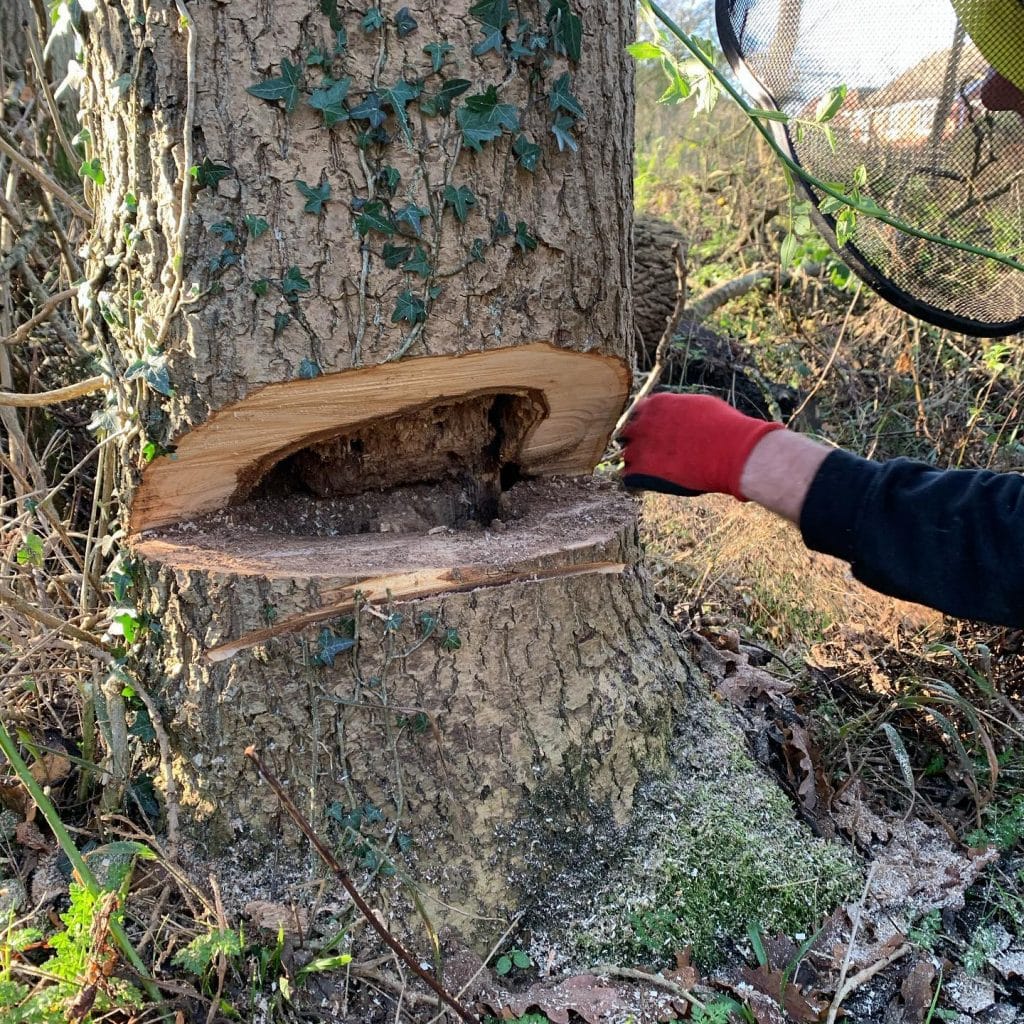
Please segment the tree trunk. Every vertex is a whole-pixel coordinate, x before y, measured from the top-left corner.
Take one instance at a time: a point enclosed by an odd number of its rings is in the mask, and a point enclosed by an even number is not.
[[[525,897],[587,846],[594,818],[627,823],[639,779],[664,765],[675,706],[690,675],[642,580],[632,502],[589,478],[627,396],[632,344],[631,263],[632,5],[609,0],[507,4],[426,4],[345,13],[332,1],[190,3],[190,22],[175,2],[101,4],[86,20],[87,120],[105,184],[95,190],[91,329],[115,371],[111,423],[123,426],[121,500],[134,558],[119,578],[150,641],[137,667],[165,711],[192,856],[215,857],[230,901],[284,893],[313,869],[308,848],[242,757],[254,741],[317,825],[378,881],[393,874],[404,882],[389,897],[487,946]]]

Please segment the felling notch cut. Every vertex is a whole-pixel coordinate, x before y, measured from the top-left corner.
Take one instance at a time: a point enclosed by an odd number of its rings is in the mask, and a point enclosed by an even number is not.
[[[182,522],[241,501],[273,466],[308,445],[345,434],[363,425],[458,400],[487,395],[531,396],[543,405],[539,418],[527,431],[516,456],[517,470],[524,476],[580,475],[590,473],[600,458],[629,390],[629,372],[618,357],[559,349],[544,342],[455,356],[427,357],[268,385],[216,413],[205,423],[178,439],[173,457],[159,459],[147,468],[133,502],[131,524],[134,533]]]

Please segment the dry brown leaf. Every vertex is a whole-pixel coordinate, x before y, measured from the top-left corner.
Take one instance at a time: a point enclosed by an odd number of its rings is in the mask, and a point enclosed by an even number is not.
[[[29,767],[29,771],[35,780],[42,786],[54,785],[64,780],[70,774],[72,767],[71,759],[65,754],[60,752],[51,752],[44,755]]]
[[[640,1020],[658,1020],[671,1008],[672,999],[668,993],[644,992],[633,986],[611,984],[594,975],[585,974],[569,978],[553,986],[539,983],[520,993],[488,991],[481,996],[479,1003],[492,1014],[502,1019],[511,1020],[532,1012],[542,1012],[554,1024],[569,1024],[572,1013],[590,1024],[616,1024],[630,1017]]]
[[[715,690],[722,697],[737,705],[742,705],[747,701],[755,698],[764,697],[772,701],[791,692],[794,688],[794,684],[774,676],[762,668],[751,665],[745,660],[731,659],[726,664],[726,675],[716,683]]]
[[[901,994],[905,1004],[905,1020],[910,1024],[921,1024],[931,1005],[933,995],[932,984],[936,973],[935,968],[930,961],[921,959],[916,962],[907,975],[901,987]]]
[[[756,990],[745,994],[745,1000],[757,1024],[788,1024],[786,1017],[781,1007],[770,997]],[[743,999],[744,993],[737,993]]]
[[[13,811],[24,818],[29,817],[29,811],[34,805],[30,795],[22,783],[18,782],[10,784],[0,781],[0,805]]]
[[[818,1022],[827,1004],[804,995],[792,980],[785,978],[782,971],[770,971],[763,965],[755,969],[745,968],[742,973],[745,981],[755,989],[779,1003],[791,1019],[809,1024]]]
[[[243,911],[246,917],[259,927],[275,933],[282,929],[285,933],[296,934],[305,934],[309,926],[309,914],[306,908],[268,901],[252,901],[244,905]]]
[[[15,839],[18,844],[29,849],[45,853],[51,851],[51,845],[43,836],[41,832],[34,822],[28,821],[22,821],[15,826]]]
[[[688,991],[698,984],[700,977],[698,972],[691,962],[691,947],[687,946],[683,952],[676,952],[675,957],[676,963],[674,969],[662,971],[663,976],[668,980],[673,982]]]
[[[786,742],[783,747],[788,767],[802,804],[807,811],[812,812],[818,807],[818,798],[815,782],[816,776],[814,760],[811,753],[809,736],[803,727],[795,723],[785,729]]]
[[[868,847],[876,841],[886,842],[891,836],[891,831],[888,825],[869,808],[862,783],[856,779],[852,779],[848,785],[837,792],[832,802],[832,817],[837,827],[863,847]]]

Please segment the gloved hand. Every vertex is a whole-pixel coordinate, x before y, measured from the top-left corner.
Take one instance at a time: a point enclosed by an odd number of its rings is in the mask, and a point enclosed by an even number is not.
[[[780,423],[758,420],[740,413],[722,400],[710,396],[658,393],[641,402],[621,432],[620,439],[625,445],[622,480],[626,487],[689,496],[709,492],[729,494],[743,501],[747,500],[740,492],[740,479],[750,453],[766,433],[784,427]]]

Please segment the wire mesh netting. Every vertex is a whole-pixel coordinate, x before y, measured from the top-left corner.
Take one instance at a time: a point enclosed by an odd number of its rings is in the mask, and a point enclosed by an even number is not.
[[[859,193],[915,228],[1024,261],[1024,0],[844,0],[843,4],[792,0],[717,0],[718,27],[724,51],[758,104],[783,111],[790,120],[772,126],[794,159],[814,177],[847,190],[866,180]],[[974,334],[999,335],[1024,330],[1024,274],[993,259],[922,239],[860,214],[842,255],[886,299],[925,320]],[[832,138],[815,122],[821,100],[839,86],[846,86],[846,97],[830,122]],[[836,219],[819,213],[819,221],[834,244]],[[804,184],[810,199],[819,207],[824,194]]]

